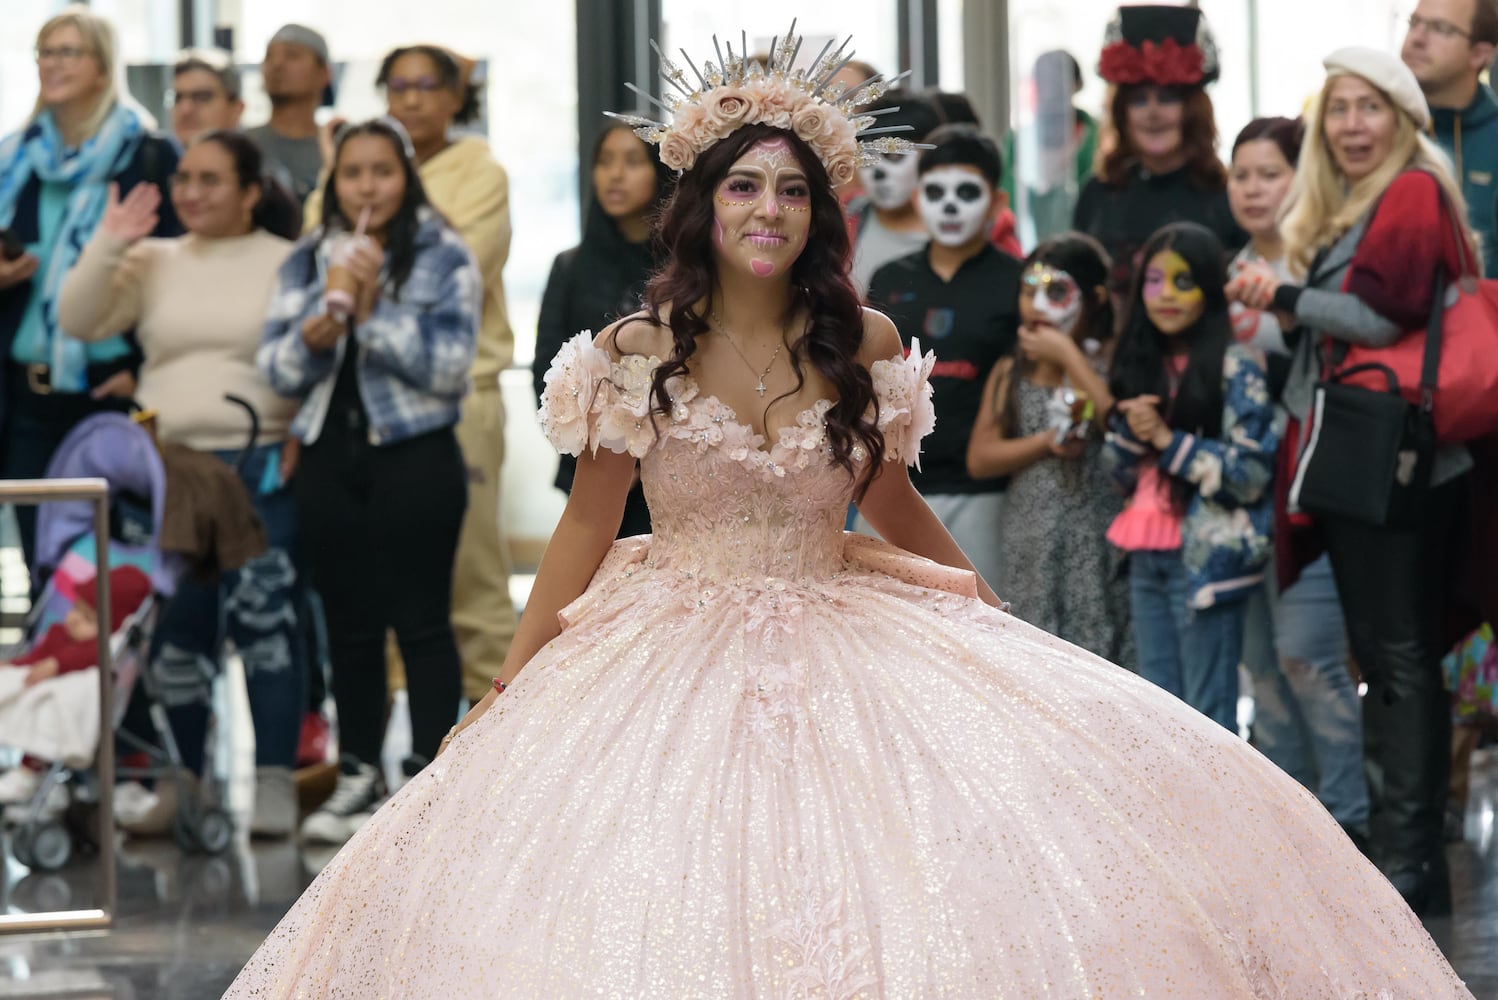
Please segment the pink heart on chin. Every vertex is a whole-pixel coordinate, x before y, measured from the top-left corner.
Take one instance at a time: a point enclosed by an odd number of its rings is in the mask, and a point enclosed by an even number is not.
[[[769,277],[775,272],[775,265],[771,262],[761,259],[755,258],[750,261],[751,270],[758,276],[763,277]]]

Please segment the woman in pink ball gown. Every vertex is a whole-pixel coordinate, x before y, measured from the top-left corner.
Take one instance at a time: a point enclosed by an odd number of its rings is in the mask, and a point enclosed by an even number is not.
[[[1212,998],[1216,1000],[1427,1000],[1470,996],[1406,905],[1309,793],[1224,729],[1143,680],[1009,616],[911,486],[906,470],[932,425],[928,357],[904,350],[888,318],[861,308],[846,275],[847,237],[832,185],[850,173],[848,117],[830,100],[831,116],[779,118],[767,78],[743,76],[749,112],[714,90],[664,135],[662,158],[686,171],[660,225],[672,262],[651,286],[645,312],[568,343],[548,373],[541,422],[555,445],[579,457],[576,483],[495,690],[464,719],[444,753],[393,797],[342,849],[253,957],[227,994],[237,998],[891,998]],[[656,534],[615,542],[615,531],[638,464]],[[888,542],[843,533],[850,498]]]

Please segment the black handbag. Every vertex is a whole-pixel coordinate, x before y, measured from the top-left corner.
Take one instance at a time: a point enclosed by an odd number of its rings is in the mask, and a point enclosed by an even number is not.
[[[1376,527],[1407,529],[1418,524],[1429,489],[1437,437],[1432,414],[1440,360],[1445,291],[1444,276],[1438,272],[1422,366],[1420,402],[1414,405],[1402,396],[1396,374],[1387,366],[1371,362],[1339,370],[1340,354],[1330,367],[1330,376],[1315,385],[1310,419],[1311,431],[1289,492],[1289,507],[1320,516],[1345,518]],[[1347,377],[1367,372],[1382,373],[1388,391],[1379,391],[1343,383]]]

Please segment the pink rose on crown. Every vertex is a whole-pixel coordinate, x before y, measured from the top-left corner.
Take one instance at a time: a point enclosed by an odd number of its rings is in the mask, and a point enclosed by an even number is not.
[[[695,136],[702,126],[706,110],[701,102],[682,103],[673,115],[671,122],[671,131],[691,136]]]
[[[822,141],[828,144],[847,149],[856,155],[857,131],[848,117],[842,113],[835,113],[830,118],[827,126],[822,135]]]
[[[673,130],[667,133],[660,144],[660,158],[663,164],[669,168],[680,171],[690,170],[695,163],[698,152],[698,145],[690,133]]]
[[[766,78],[749,80],[741,89],[756,103],[757,113],[745,121],[767,124],[773,127],[790,130],[793,112],[802,104],[810,100],[806,95]]]
[[[738,87],[720,87],[709,93],[703,100],[702,130],[718,138],[724,137],[743,125],[754,120],[759,108],[751,94]]]
[[[831,108],[818,102],[808,101],[792,113],[791,121],[792,129],[797,136],[809,144],[817,144],[833,127],[832,119],[840,116]]]
[[[830,182],[835,187],[850,183],[857,174],[857,157],[850,152],[840,151],[825,159],[825,166]]]

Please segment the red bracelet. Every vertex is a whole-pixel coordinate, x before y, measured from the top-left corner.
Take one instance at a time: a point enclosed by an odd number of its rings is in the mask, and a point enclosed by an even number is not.
[[[498,678],[493,679],[493,688],[498,693],[503,693],[507,688],[507,684],[502,681]]]

